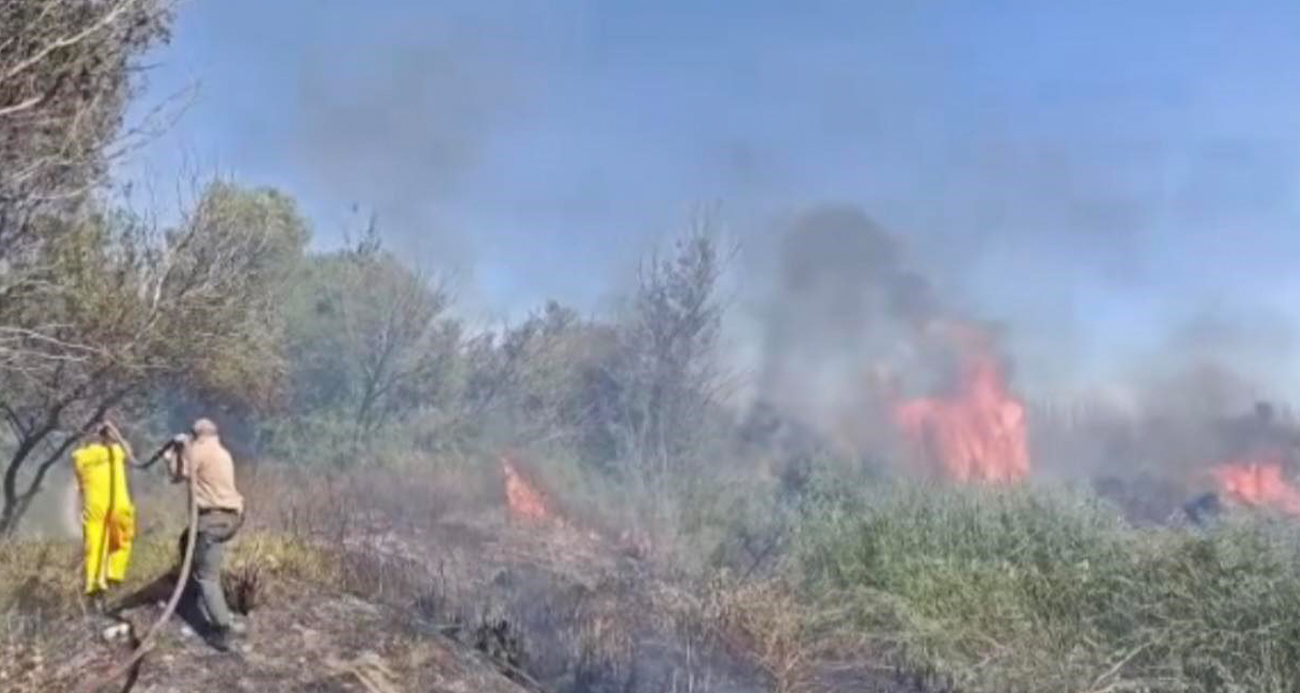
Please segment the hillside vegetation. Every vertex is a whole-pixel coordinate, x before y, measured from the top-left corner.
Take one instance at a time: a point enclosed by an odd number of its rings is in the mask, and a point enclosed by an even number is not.
[[[171,112],[165,103],[149,122],[123,122],[147,75],[145,57],[169,37],[174,8],[165,0],[0,0],[0,647],[0,690],[60,690],[124,653],[97,640],[77,595],[77,541],[49,520],[62,512],[69,453],[93,423],[109,415],[143,453],[202,414],[218,419],[249,497],[250,525],[233,548],[228,590],[253,625],[243,662],[216,658],[172,627],[143,667],[137,690],[272,690],[649,692],[880,691],[1278,692],[1300,690],[1300,554],[1294,524],[1243,510],[1211,528],[1135,527],[1116,508],[1083,492],[1032,485],[999,489],[929,485],[900,475],[878,411],[853,409],[836,425],[815,426],[768,402],[744,409],[733,396],[746,375],[730,367],[719,344],[730,299],[723,287],[734,255],[710,213],[685,219],[674,241],[645,256],[612,309],[591,315],[550,300],[519,321],[483,327],[456,310],[456,285],[387,248],[379,220],[356,218],[349,244],[321,248],[292,194],[229,178],[184,180],[180,214],[165,218],[109,172]],[[127,592],[166,586],[182,510],[175,488],[141,472],[131,481],[140,504],[141,539]],[[891,264],[898,248],[868,220],[833,210],[815,217],[856,234],[855,252],[882,252],[892,280],[913,287],[925,281]],[[544,507],[523,520],[504,492],[503,459],[514,459]],[[920,325],[939,314],[926,287],[914,295],[874,297]],[[796,281],[817,274],[816,253],[796,253]],[[139,627],[158,614],[152,597],[127,610]]]

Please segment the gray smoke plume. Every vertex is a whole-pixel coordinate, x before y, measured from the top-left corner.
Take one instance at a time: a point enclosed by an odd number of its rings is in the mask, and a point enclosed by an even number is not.
[[[446,268],[470,269],[473,257],[472,237],[456,227],[447,210],[478,162],[493,125],[507,108],[512,86],[508,65],[488,57],[492,52],[463,38],[414,36],[376,50],[316,57],[308,66],[298,86],[300,111],[291,146],[302,175],[328,199],[353,201],[375,213],[384,236],[402,250]]]
[[[775,279],[763,313],[764,345],[759,375],[759,398],[823,430],[853,431],[852,437],[879,437],[888,427],[888,414],[873,387],[880,375],[901,376],[909,390],[924,391],[939,386],[946,377],[943,345],[922,339],[929,324],[947,311],[932,283],[911,265],[903,244],[860,209],[849,205],[822,205],[799,214],[782,229],[776,251]]]

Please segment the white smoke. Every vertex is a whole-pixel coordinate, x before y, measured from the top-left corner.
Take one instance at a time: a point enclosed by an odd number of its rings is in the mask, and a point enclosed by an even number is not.
[[[61,499],[59,505],[60,509],[57,525],[65,537],[72,538],[80,536],[81,528],[80,495],[76,480],[70,477],[62,484]]]

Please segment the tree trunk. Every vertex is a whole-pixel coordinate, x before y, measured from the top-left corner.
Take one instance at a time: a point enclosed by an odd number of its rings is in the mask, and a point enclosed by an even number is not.
[[[0,510],[0,536],[10,536],[16,529],[23,512],[20,494],[18,488],[18,475],[24,463],[39,442],[47,436],[53,428],[47,426],[23,438],[7,464],[3,481],[3,506]]]
[[[58,404],[41,425],[20,436],[19,445],[11,457],[6,467],[3,482],[3,506],[0,510],[0,537],[9,536],[13,534],[41,488],[45,477],[53,466],[64,457],[80,436],[76,433],[70,433],[39,465],[32,480],[23,489],[19,489],[19,474],[35,450],[59,429],[59,421],[71,399]],[[129,392],[129,387],[104,396],[80,430],[85,431],[103,418],[108,410],[124,399]]]

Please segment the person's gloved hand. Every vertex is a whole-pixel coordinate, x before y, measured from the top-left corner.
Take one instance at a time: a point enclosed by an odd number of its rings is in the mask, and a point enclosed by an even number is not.
[[[181,453],[184,448],[191,440],[191,436],[186,433],[181,433],[173,436],[170,441],[168,446],[164,453],[164,457],[168,463],[167,465],[173,482],[178,482],[183,478]]]

